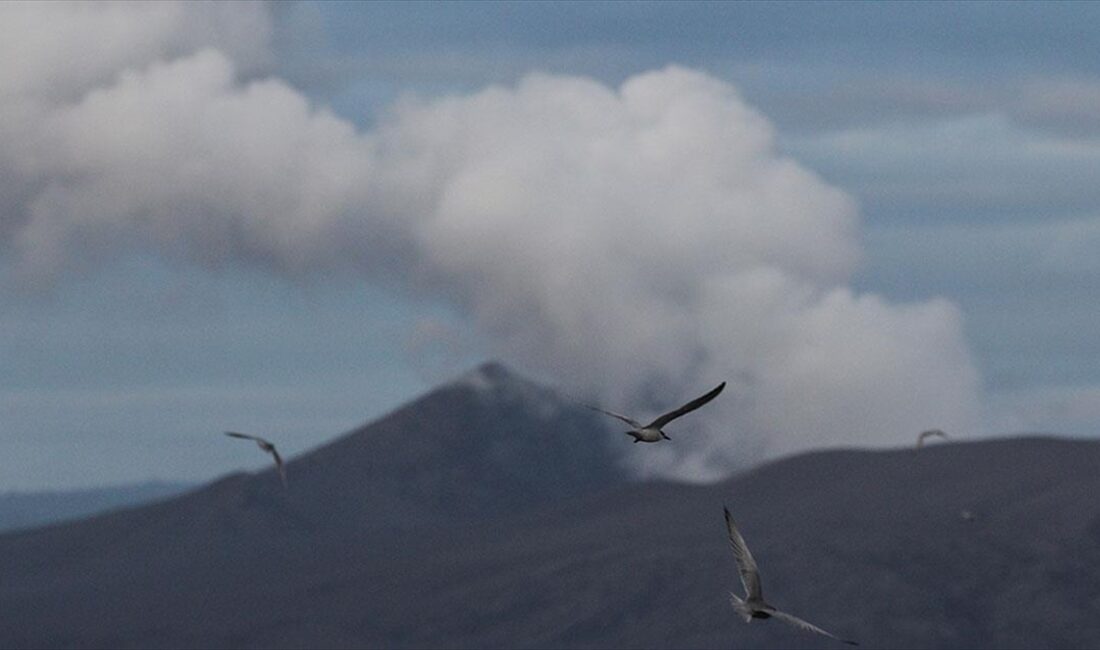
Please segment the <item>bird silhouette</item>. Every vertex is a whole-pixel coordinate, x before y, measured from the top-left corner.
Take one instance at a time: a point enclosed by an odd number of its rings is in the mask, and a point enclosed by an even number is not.
[[[925,440],[933,436],[937,436],[947,440],[948,438],[947,434],[943,431],[939,429],[932,429],[921,432],[918,436],[915,449],[920,449],[923,447]]]
[[[257,443],[260,449],[272,455],[276,466],[277,471],[284,487],[287,488],[287,483],[285,467],[283,460],[273,443],[261,437],[248,434],[226,431],[225,435],[237,438],[251,440]]]
[[[726,382],[722,383],[707,393],[677,408],[658,417],[648,424],[644,425],[629,417],[591,405],[583,404],[588,408],[616,418],[630,425],[633,429],[624,433],[633,437],[635,443],[640,442],[654,443],[663,440],[672,440],[662,431],[663,427],[673,420],[699,408],[715,398],[725,388]]]
[[[755,619],[763,619],[774,618],[804,630],[823,635],[850,645],[859,645],[858,643],[838,637],[831,633],[808,622],[781,611],[763,600],[761,583],[757,565],[743,538],[737,529],[728,508],[723,507],[730,545],[733,551],[746,595],[744,599],[730,592],[732,606],[748,623]]]

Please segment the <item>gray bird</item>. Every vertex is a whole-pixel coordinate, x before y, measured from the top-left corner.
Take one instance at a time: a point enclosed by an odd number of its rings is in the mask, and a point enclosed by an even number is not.
[[[286,473],[284,463],[274,444],[267,440],[257,436],[235,432],[230,432],[226,431],[225,435],[237,438],[252,440],[257,443],[260,449],[272,455],[275,462],[277,471],[285,489],[287,485]]]
[[[749,623],[755,618],[762,619],[775,618],[804,630],[827,636],[850,645],[859,645],[858,643],[838,637],[808,622],[778,610],[763,599],[761,583],[757,565],[746,544],[736,527],[728,509],[724,507],[725,520],[727,525],[729,541],[737,563],[741,581],[747,595],[743,600],[730,591],[732,607]]]
[[[948,438],[947,434],[943,431],[938,429],[925,430],[919,434],[915,448],[920,449],[922,448],[926,439],[930,437],[937,436],[947,440]]]
[[[723,382],[714,389],[704,395],[689,402],[674,410],[660,416],[646,426],[626,416],[597,407],[583,404],[588,408],[616,418],[630,425],[633,429],[624,433],[634,438],[634,443],[641,442],[655,443],[663,440],[672,440],[662,430],[663,426],[675,419],[701,407],[713,399],[724,389],[727,382]]]

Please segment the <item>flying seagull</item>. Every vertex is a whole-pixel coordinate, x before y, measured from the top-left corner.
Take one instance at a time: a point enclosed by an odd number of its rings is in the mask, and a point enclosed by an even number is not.
[[[225,435],[237,438],[252,440],[256,442],[260,449],[272,455],[274,459],[278,473],[285,489],[287,485],[286,473],[284,463],[274,444],[267,440],[257,436],[235,432],[230,432],[226,431]]]
[[[727,382],[723,382],[708,393],[689,402],[674,410],[660,416],[646,426],[626,416],[586,404],[583,406],[616,418],[630,425],[633,429],[624,433],[634,438],[634,443],[641,442],[647,442],[651,443],[658,442],[662,439],[672,440],[660,429],[671,421],[701,407],[713,399],[724,389]]]
[[[915,448],[920,449],[922,448],[926,439],[930,437],[937,436],[947,440],[948,438],[947,434],[943,431],[938,429],[925,430],[919,434]]]
[[[757,565],[744,540],[735,526],[730,512],[724,506],[724,511],[730,544],[737,562],[740,578],[746,593],[745,600],[730,592],[732,607],[748,622],[755,618],[763,619],[775,618],[804,630],[827,636],[850,645],[859,645],[853,641],[842,639],[808,622],[778,610],[763,600],[761,583]]]

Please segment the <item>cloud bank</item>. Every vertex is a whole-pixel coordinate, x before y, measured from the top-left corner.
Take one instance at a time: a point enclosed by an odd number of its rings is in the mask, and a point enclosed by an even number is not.
[[[696,71],[675,66],[634,76],[614,88],[585,78],[531,74],[512,86],[494,86],[469,95],[401,101],[371,130],[359,131],[279,79],[250,76],[265,62],[264,16],[255,5],[162,5],[147,6],[51,5],[59,23],[118,36],[117,47],[77,72],[64,69],[49,38],[27,52],[3,94],[0,141],[0,244],[9,260],[7,275],[25,283],[47,282],[129,250],[149,251],[210,267],[249,264],[292,276],[353,272],[411,293],[449,301],[464,313],[502,359],[623,411],[664,410],[726,379],[731,383],[721,399],[679,424],[686,434],[632,456],[642,472],[705,481],[765,457],[825,445],[895,445],[928,426],[969,433],[981,426],[981,384],[962,334],[959,311],[944,300],[897,305],[847,286],[861,258],[854,200],[777,150],[770,122],[744,103],[733,86]],[[188,13],[216,11],[231,24],[223,32],[128,29],[131,20],[102,15],[156,10],[177,26],[207,24]],[[242,46],[233,35],[261,33]]]

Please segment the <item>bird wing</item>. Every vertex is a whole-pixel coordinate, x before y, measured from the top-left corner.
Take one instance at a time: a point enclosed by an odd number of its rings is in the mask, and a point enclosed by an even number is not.
[[[823,635],[837,640],[849,645],[858,646],[857,642],[841,638],[804,620],[777,610],[772,609],[768,611],[771,616],[801,629]]]
[[[226,431],[225,435],[237,438],[255,441],[264,451],[271,454],[275,462],[277,470],[284,487],[287,485],[285,466],[283,459],[276,449],[275,445],[269,441],[261,437],[253,435],[236,432],[232,432]]]
[[[272,444],[271,453],[274,459],[279,476],[285,488],[287,486],[286,471],[284,461]]]
[[[729,542],[736,560],[741,580],[745,590],[747,600],[762,599],[762,588],[757,565],[744,540],[737,529],[728,509],[724,507],[725,519],[728,531]]]
[[[947,436],[942,430],[934,429],[932,430],[925,431],[919,434],[917,444],[918,449],[922,447],[926,438],[933,436],[938,436],[947,439]]]
[[[244,439],[252,440],[257,442],[266,444],[271,445],[272,443],[261,437],[248,434],[226,431],[225,435],[237,438]]]
[[[636,421],[626,416],[613,412],[605,410],[601,408],[586,404],[582,404],[586,407],[592,410],[597,411],[616,418],[628,424],[637,429],[643,428],[643,425]]]
[[[697,398],[670,412],[664,414],[655,419],[648,427],[659,429],[673,420],[677,418],[701,407],[713,399],[724,389],[726,382],[723,382],[714,389],[702,396]]]

